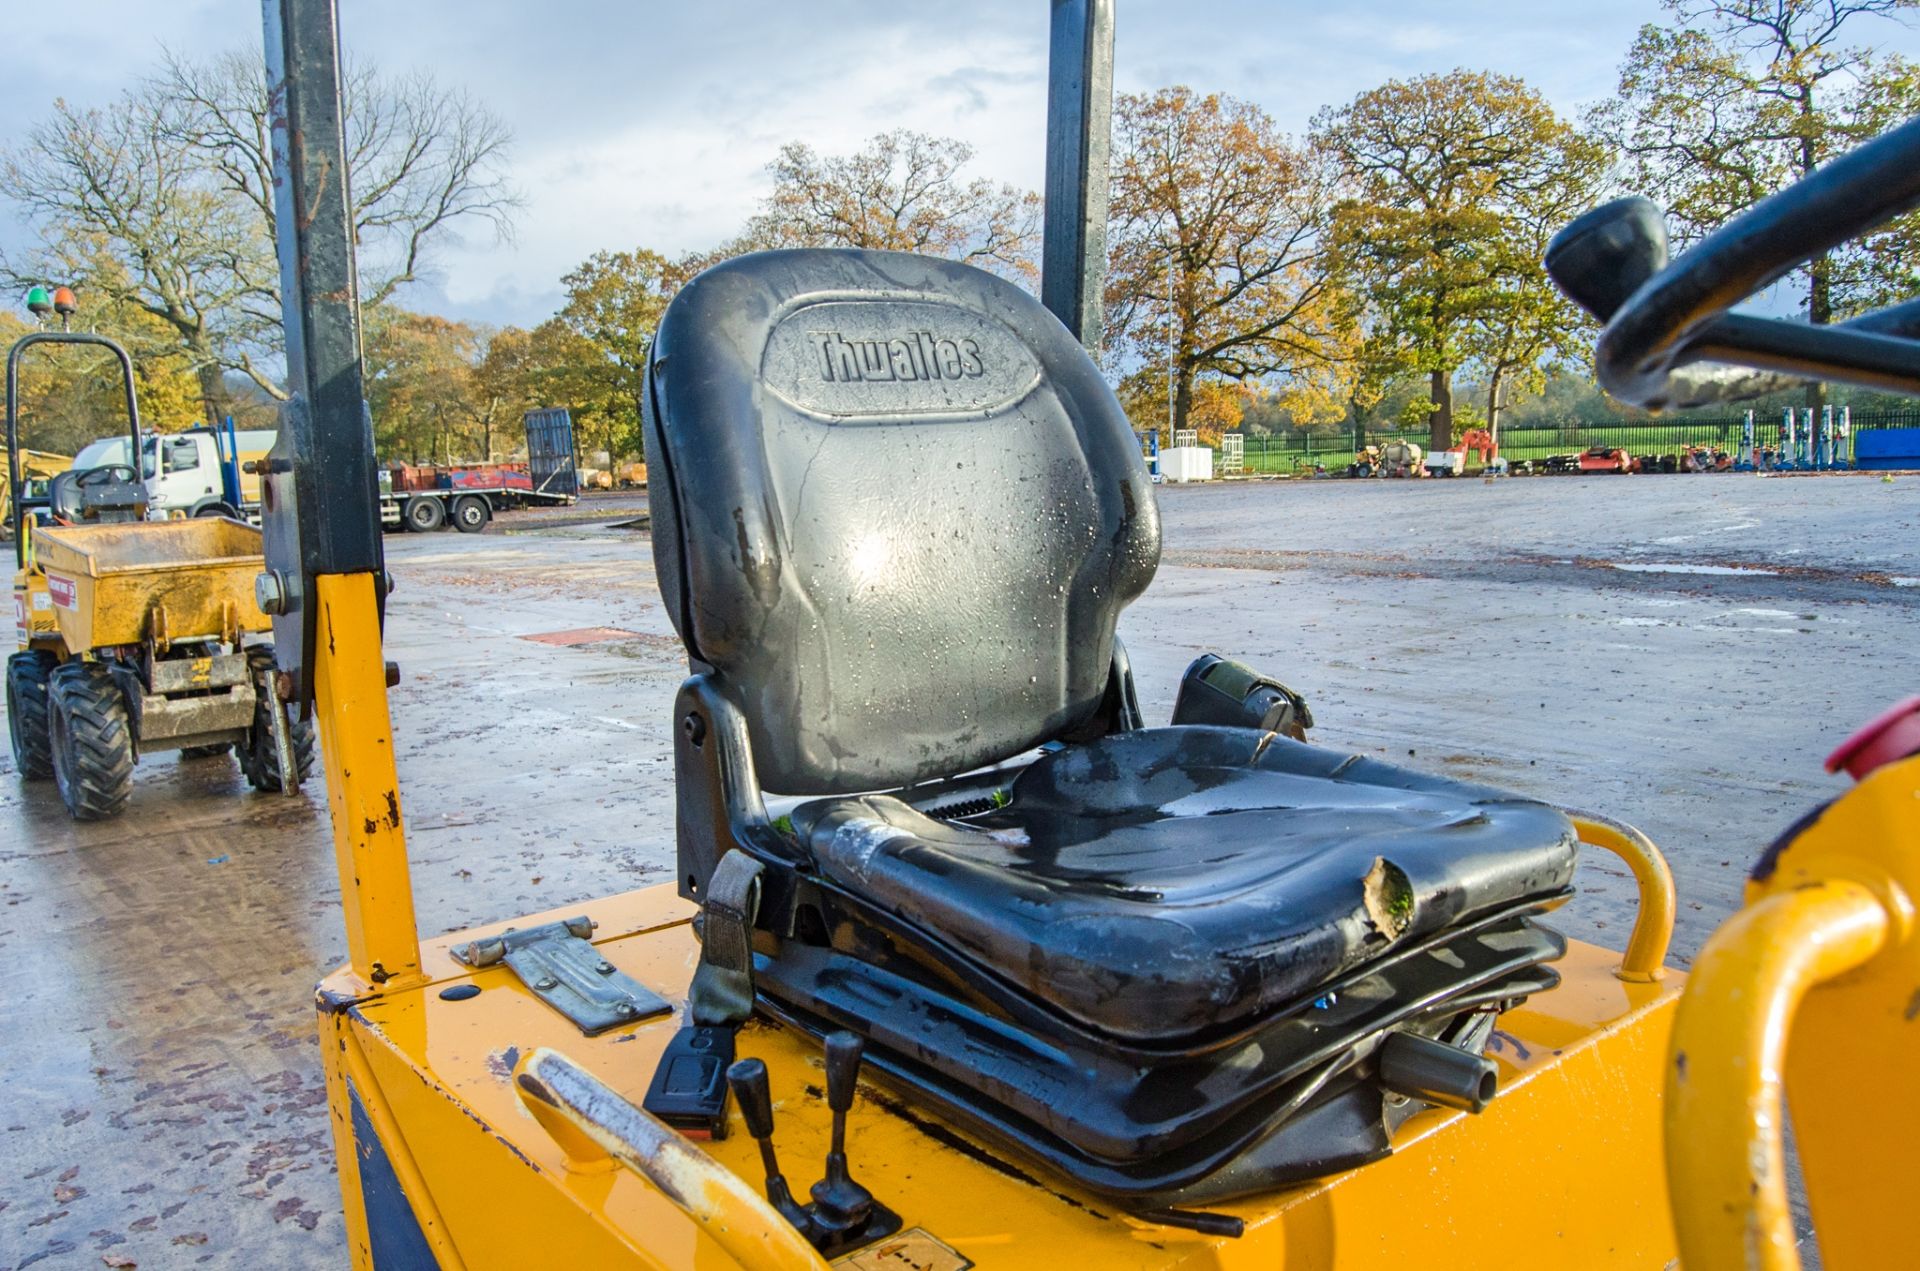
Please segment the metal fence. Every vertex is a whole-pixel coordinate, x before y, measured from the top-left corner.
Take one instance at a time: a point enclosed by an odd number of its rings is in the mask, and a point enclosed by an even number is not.
[[[1723,449],[1732,455],[1740,447],[1746,414],[1590,423],[1573,422],[1502,427],[1499,438],[1501,454],[1514,462],[1574,453],[1594,447],[1624,448],[1636,456],[1674,453],[1695,446]],[[1425,430],[1370,425],[1338,432],[1321,429],[1288,429],[1243,438],[1242,470],[1248,473],[1289,473],[1322,468],[1335,472],[1348,466],[1362,448],[1402,438],[1426,446]],[[1920,409],[1835,412],[1836,424],[1844,417],[1852,432],[1889,428],[1920,428]],[[1786,435],[1784,411],[1759,411],[1754,414],[1754,443],[1757,449],[1778,448]],[[1796,410],[1796,427],[1804,428],[1805,412]]]

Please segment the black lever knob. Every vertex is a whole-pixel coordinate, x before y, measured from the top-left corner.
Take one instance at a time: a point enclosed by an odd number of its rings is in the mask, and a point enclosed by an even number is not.
[[[1602,322],[1608,321],[1637,289],[1667,265],[1669,251],[1665,219],[1659,207],[1643,197],[1622,198],[1590,210],[1559,231],[1550,242],[1545,255],[1545,267],[1561,290]]]
[[[743,1113],[750,1134],[758,1144],[766,1179],[765,1188],[769,1203],[808,1240],[814,1239],[815,1227],[812,1217],[793,1197],[787,1182],[779,1169],[772,1141],[773,1115],[767,1068],[761,1059],[747,1058],[736,1062],[727,1069],[727,1080]]]
[[[864,1050],[863,1040],[856,1034],[843,1030],[830,1035],[825,1041],[825,1064],[827,1084],[827,1100],[830,1108],[836,1115],[834,1121],[835,1147],[841,1147],[846,1112],[852,1107]]]
[[[768,1073],[763,1061],[752,1057],[734,1062],[727,1070],[727,1079],[743,1112],[751,1137],[757,1140],[769,1140],[773,1132],[773,1120]]]
[[[826,1038],[825,1053],[828,1104],[833,1113],[831,1149],[826,1160],[826,1177],[812,1187],[814,1219],[826,1233],[850,1231],[864,1225],[873,1208],[873,1194],[850,1177],[845,1146],[846,1116],[854,1101],[863,1052],[862,1038],[848,1031],[839,1031]]]

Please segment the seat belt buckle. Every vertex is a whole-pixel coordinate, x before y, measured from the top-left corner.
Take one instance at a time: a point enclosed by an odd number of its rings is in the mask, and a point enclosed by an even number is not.
[[[726,1132],[729,1089],[725,1075],[735,1056],[735,1028],[730,1025],[696,1025],[685,1026],[671,1038],[656,1069],[642,1105],[645,1110],[689,1138],[708,1140],[724,1139]]]

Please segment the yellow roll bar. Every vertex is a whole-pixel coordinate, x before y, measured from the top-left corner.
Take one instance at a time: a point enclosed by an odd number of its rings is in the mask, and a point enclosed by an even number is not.
[[[1768,896],[1725,922],[1702,950],[1676,1015],[1667,1083],[1667,1167],[1682,1260],[1685,1267],[1796,1271],[1800,1266],[1788,1204],[1783,1131],[1783,1069],[1794,1016],[1803,996],[1813,987],[1861,966],[1880,952],[1889,931],[1889,915],[1873,891],[1861,883],[1836,878]]]

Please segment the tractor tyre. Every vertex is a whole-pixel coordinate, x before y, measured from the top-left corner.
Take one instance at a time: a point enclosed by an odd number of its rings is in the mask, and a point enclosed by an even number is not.
[[[419,532],[431,532],[443,527],[446,517],[446,509],[439,498],[427,496],[417,496],[408,500],[403,509],[403,516],[408,529]]]
[[[268,695],[272,690],[274,666],[270,646],[256,645],[248,650],[249,661],[255,672],[255,682],[258,693],[253,721],[247,730],[245,743],[237,750],[244,776],[255,790],[265,793],[279,793],[283,790],[272,730],[272,700]],[[315,736],[312,720],[289,718],[289,730],[297,776],[302,782],[311,775],[315,753]]]
[[[50,677],[60,662],[50,651],[35,649],[16,652],[9,657],[7,671],[7,704],[13,760],[23,780],[43,780],[54,775],[50,733]]]
[[[490,509],[485,499],[475,495],[467,495],[455,500],[452,507],[452,523],[460,533],[475,533],[483,531],[491,517]]]
[[[135,758],[132,732],[124,699],[107,668],[98,663],[74,660],[60,666],[51,677],[50,737],[55,781],[65,806],[77,821],[105,820],[120,814],[130,796]]]

